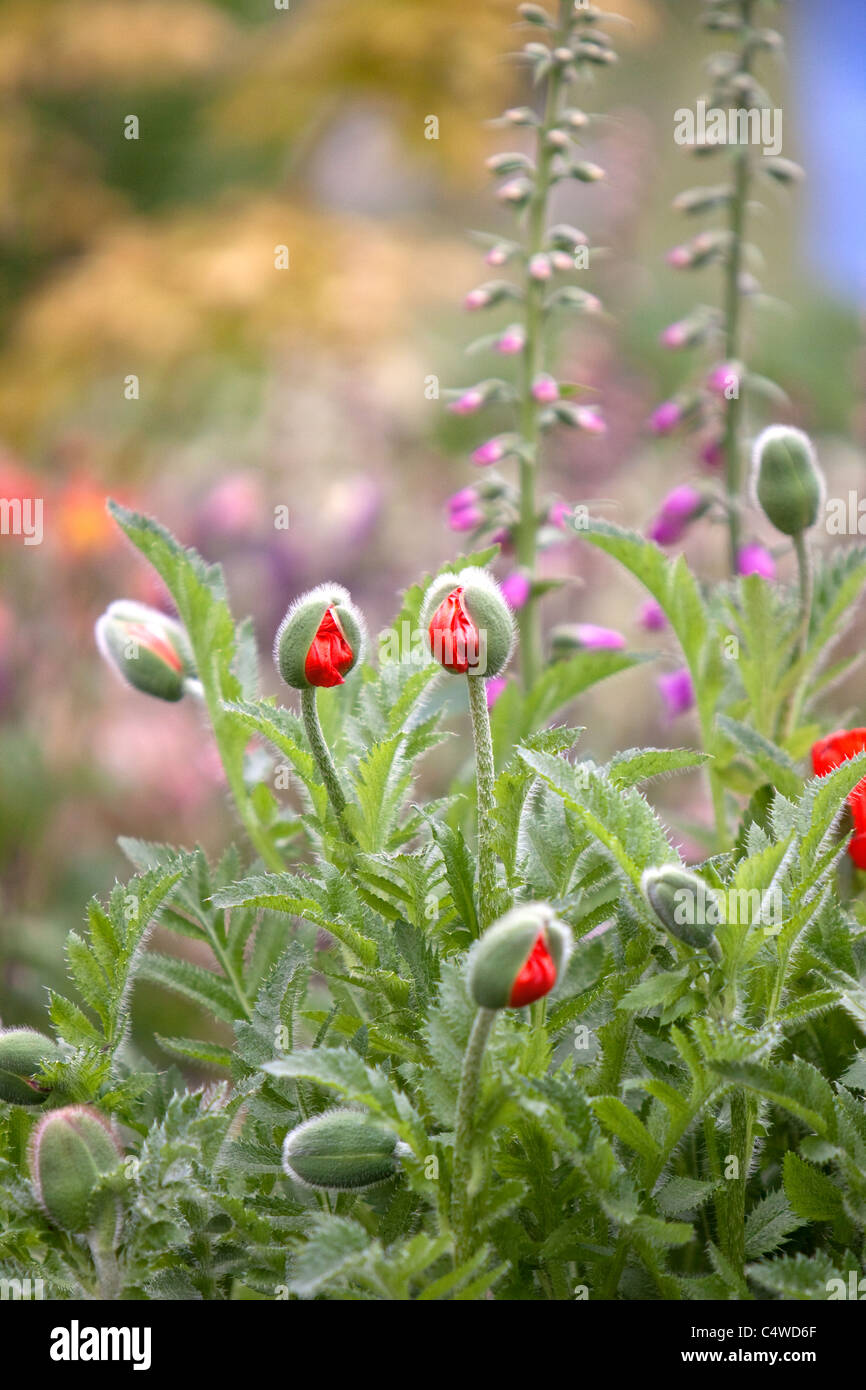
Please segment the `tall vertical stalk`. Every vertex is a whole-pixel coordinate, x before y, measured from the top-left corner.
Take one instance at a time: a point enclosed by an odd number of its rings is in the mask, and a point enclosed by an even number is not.
[[[743,255],[746,213],[751,180],[748,143],[739,145],[736,152],[733,189],[729,207],[729,242],[727,255],[724,298],[725,302],[725,353],[728,363],[739,361],[741,356],[742,318],[741,314]],[[729,560],[731,573],[735,575],[741,542],[742,444],[742,400],[739,388],[735,395],[726,402],[723,450],[725,464],[725,483],[729,537]],[[751,25],[754,0],[741,0],[742,43],[738,67],[739,74],[748,74],[751,56]]]
[[[499,915],[500,907],[495,853],[492,840],[493,826],[495,768],[489,714],[487,706],[484,678],[477,676],[467,676],[469,700],[476,762],[478,844],[478,905],[479,925],[483,931]]]
[[[455,1242],[455,1260],[458,1265],[464,1262],[470,1252],[468,1248],[469,1181],[471,1169],[470,1158],[475,1109],[485,1048],[496,1016],[495,1010],[479,1008],[474,1020],[464,1059],[457,1105],[452,1186],[452,1226]]]

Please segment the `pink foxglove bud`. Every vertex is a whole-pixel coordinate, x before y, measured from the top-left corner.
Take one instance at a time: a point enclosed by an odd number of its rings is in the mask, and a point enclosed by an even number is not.
[[[596,406],[577,406],[574,412],[574,421],[578,427],[587,433],[598,435],[607,434],[607,424]]]
[[[667,619],[663,609],[655,600],[650,599],[643,603],[638,614],[638,624],[648,631],[661,631],[667,626]]]
[[[551,631],[551,648],[553,659],[559,660],[584,650],[618,650],[626,648],[626,641],[623,635],[616,630],[589,623],[559,625]]]
[[[683,416],[682,406],[676,400],[669,400],[662,403],[654,410],[649,419],[648,426],[652,433],[660,436],[669,434],[681,423]]]
[[[503,355],[515,355],[521,353],[525,346],[525,331],[521,325],[510,325],[497,339],[494,344],[495,350]]]
[[[488,710],[492,710],[498,700],[504,691],[508,683],[507,678],[499,676],[489,679],[485,684],[485,696]]]
[[[776,565],[772,555],[765,547],[757,543],[750,543],[740,549],[737,556],[737,573],[744,576],[755,574],[769,580],[774,580],[776,576]]]
[[[699,457],[701,462],[710,468],[718,468],[724,462],[724,455],[723,438],[715,437],[703,442],[699,452]]]
[[[528,263],[528,274],[533,280],[541,282],[549,280],[552,274],[552,267],[550,259],[545,253],[537,253],[531,257]]]
[[[695,489],[686,484],[673,489],[664,499],[659,512],[648,530],[648,536],[658,544],[664,546],[677,543],[682,537],[688,525],[706,510],[707,502],[703,495]]]
[[[483,287],[479,287],[468,292],[464,299],[464,308],[471,311],[486,307],[490,304],[490,295]]]
[[[551,525],[561,530],[570,530],[573,514],[573,507],[568,503],[560,500],[553,503],[548,511],[548,520]]]
[[[531,590],[531,584],[528,576],[524,571],[516,570],[504,579],[500,585],[500,590],[513,612],[524,607],[529,598]]]
[[[706,386],[712,393],[724,398],[731,387],[738,388],[739,378],[742,371],[741,363],[733,362],[726,362],[717,365],[710,371],[706,379]]]
[[[500,200],[516,208],[522,208],[527,204],[532,194],[534,186],[532,180],[525,177],[520,177],[509,181],[501,186],[498,191],[497,196]]]
[[[531,389],[532,396],[536,402],[543,404],[551,404],[559,399],[559,388],[555,379],[547,373],[541,373],[534,380]]]
[[[448,410],[458,415],[467,415],[475,413],[485,404],[485,393],[476,386],[465,391],[456,399],[448,404]]]
[[[508,454],[508,449],[503,437],[495,437],[486,441],[475,449],[472,454],[472,461],[479,466],[489,466],[502,460]]]
[[[659,341],[662,346],[672,350],[680,349],[689,345],[691,335],[687,321],[676,321],[667,326],[659,335]]]
[[[597,164],[587,161],[583,161],[573,165],[570,172],[572,176],[582,182],[591,183],[602,181],[605,177],[605,172],[603,168]]]
[[[691,676],[687,668],[682,668],[673,672],[664,674],[657,678],[657,685],[665,707],[667,718],[671,720],[691,709],[695,702],[694,690]]]
[[[667,253],[665,258],[668,265],[677,269],[685,269],[690,267],[692,263],[692,254],[688,246],[684,245],[679,245],[672,248]]]

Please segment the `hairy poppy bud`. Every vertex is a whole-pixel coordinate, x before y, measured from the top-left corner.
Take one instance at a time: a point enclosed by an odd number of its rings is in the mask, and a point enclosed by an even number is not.
[[[30,1152],[30,1172],[39,1202],[51,1222],[62,1229],[75,1234],[93,1233],[109,1245],[116,1229],[119,1211],[117,1199],[108,1193],[94,1195],[100,1176],[117,1167],[122,1155],[104,1119],[94,1110],[78,1105],[52,1111],[41,1120],[33,1134]]]
[[[181,624],[160,611],[132,600],[118,600],[112,603],[96,624],[95,637],[101,654],[129,685],[142,692],[175,703],[184,695],[187,681],[195,675],[187,634]]]
[[[337,584],[323,584],[301,596],[291,605],[276,634],[274,658],[282,679],[294,689],[343,685],[345,677],[361,659],[365,642],[365,628],[363,619],[344,588]]]
[[[676,939],[695,949],[707,950],[714,939],[715,927],[721,922],[720,905],[711,887],[697,875],[686,869],[674,864],[646,870],[641,881],[643,893],[658,920],[667,932]]]
[[[811,441],[803,432],[792,427],[776,425],[766,428],[755,441],[752,458],[752,478],[754,493],[758,503],[771,523],[785,535],[794,536],[812,527],[817,520],[824,499],[824,481]]]
[[[52,1040],[35,1030],[27,1028],[19,1028],[0,1031],[0,1100],[19,1105],[38,1105],[45,1100],[49,1090],[40,1086],[35,1080],[44,1062],[58,1060],[62,1055],[56,1044]]]
[[[470,993],[477,1004],[488,1009],[524,1007],[548,994],[553,988],[566,965],[571,942],[569,930],[555,915],[552,908],[543,903],[528,903],[512,909],[485,931],[473,948],[469,958],[468,981]]]
[[[384,1182],[396,1172],[399,1165],[396,1135],[364,1111],[335,1109],[316,1116],[290,1131],[285,1138],[282,1151],[283,1168],[288,1175],[305,1186],[333,1190],[356,1190]]]
[[[509,661],[514,641],[514,621],[509,606],[498,585],[484,569],[470,567],[457,574],[444,574],[434,581],[427,593],[421,615],[422,626],[426,629],[432,655],[449,673],[490,677],[499,675]]]

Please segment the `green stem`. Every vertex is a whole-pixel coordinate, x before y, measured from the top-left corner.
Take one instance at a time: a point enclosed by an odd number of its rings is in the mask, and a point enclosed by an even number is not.
[[[475,1017],[464,1057],[457,1105],[452,1184],[452,1226],[455,1242],[455,1263],[460,1266],[471,1252],[468,1247],[469,1182],[471,1174],[471,1146],[473,1133],[475,1108],[479,1086],[484,1052],[496,1015],[496,1011],[479,1007]]]
[[[801,661],[807,649],[813,599],[814,577],[810,550],[806,532],[799,532],[792,537],[798,568],[799,608],[799,623],[793,658],[794,665]],[[805,683],[802,679],[792,690],[784,723],[784,737],[789,737],[796,726],[802,705]]]
[[[528,270],[525,279],[525,343],[522,361],[520,427],[522,446],[519,468],[519,516],[516,534],[516,555],[532,586],[535,582],[537,559],[537,527],[536,477],[538,449],[538,407],[532,395],[532,384],[542,364],[542,330],[544,285],[530,277]],[[533,256],[543,250],[546,227],[546,213],[554,151],[546,138],[559,120],[563,77],[561,68],[555,67],[548,80],[543,120],[537,129],[535,186],[528,208],[525,254],[527,268]],[[532,688],[541,665],[541,647],[537,596],[531,590],[529,598],[518,614],[522,680],[527,690]],[[570,28],[570,5],[564,0],[560,5],[560,29],[551,45],[566,41]]]
[[[226,725],[226,716],[222,708],[220,692],[209,683],[191,680],[186,683],[187,693],[198,699],[202,700],[207,711],[230,791],[242,823],[250,841],[267,867],[280,873],[285,867],[282,857],[259,820],[244,780],[242,758],[238,758],[235,752],[226,748],[222,735]]]
[[[737,1178],[726,1179],[726,1195],[720,1211],[721,1220],[719,1233],[722,1251],[738,1273],[743,1274],[745,1261],[745,1220],[746,1190],[754,1143],[753,1133],[756,1110],[756,1101],[741,1088],[736,1088],[731,1095],[731,1155],[737,1158]]]
[[[741,145],[735,157],[734,186],[729,219],[730,242],[725,277],[725,352],[727,362],[739,361],[741,356],[741,284],[745,223],[750,181],[750,165],[747,145]],[[738,385],[737,394],[727,402],[723,448],[725,463],[725,480],[729,534],[729,555],[731,575],[737,574],[737,561],[741,540],[740,515],[742,481],[740,432],[742,421],[742,404]],[[751,24],[753,0],[742,0],[741,16],[744,27],[744,45],[740,56],[739,73],[748,73],[750,60]]]
[[[493,845],[494,790],[495,770],[489,713],[486,700],[485,679],[479,676],[468,676],[469,703],[475,752],[477,799],[478,867],[478,918],[482,931],[500,914],[500,894],[496,857]]]
[[[301,706],[302,716],[310,747],[324,783],[330,803],[335,813],[343,837],[348,839],[348,831],[345,825],[344,814],[347,802],[337,770],[323,734],[318,714],[316,700],[317,692],[315,687],[305,687],[301,693]]]

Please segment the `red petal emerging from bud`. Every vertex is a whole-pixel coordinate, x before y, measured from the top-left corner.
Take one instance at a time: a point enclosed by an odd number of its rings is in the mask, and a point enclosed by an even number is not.
[[[304,671],[307,681],[313,686],[329,688],[344,683],[344,675],[353,663],[353,652],[346,639],[338,618],[332,606],[327,608],[306,657]]]
[[[479,633],[466,610],[463,600],[463,587],[458,587],[442,601],[430,622],[428,631],[433,657],[451,674],[465,674],[479,663],[480,644]]]
[[[814,774],[820,777],[826,775],[850,759],[866,751],[866,728],[855,728],[850,730],[839,730],[816,742],[812,749],[812,761]],[[852,816],[855,832],[848,846],[848,854],[859,869],[866,869],[866,779],[862,779],[847,797]]]
[[[124,625],[125,637],[129,640],[148,650],[172,669],[179,673],[183,671],[183,663],[178,653],[170,643],[145,624],[132,621],[128,621]]]
[[[526,1006],[548,994],[556,982],[557,971],[555,963],[547,946],[545,935],[541,931],[526,961],[515,979],[509,998],[509,1006],[518,1008]]]

